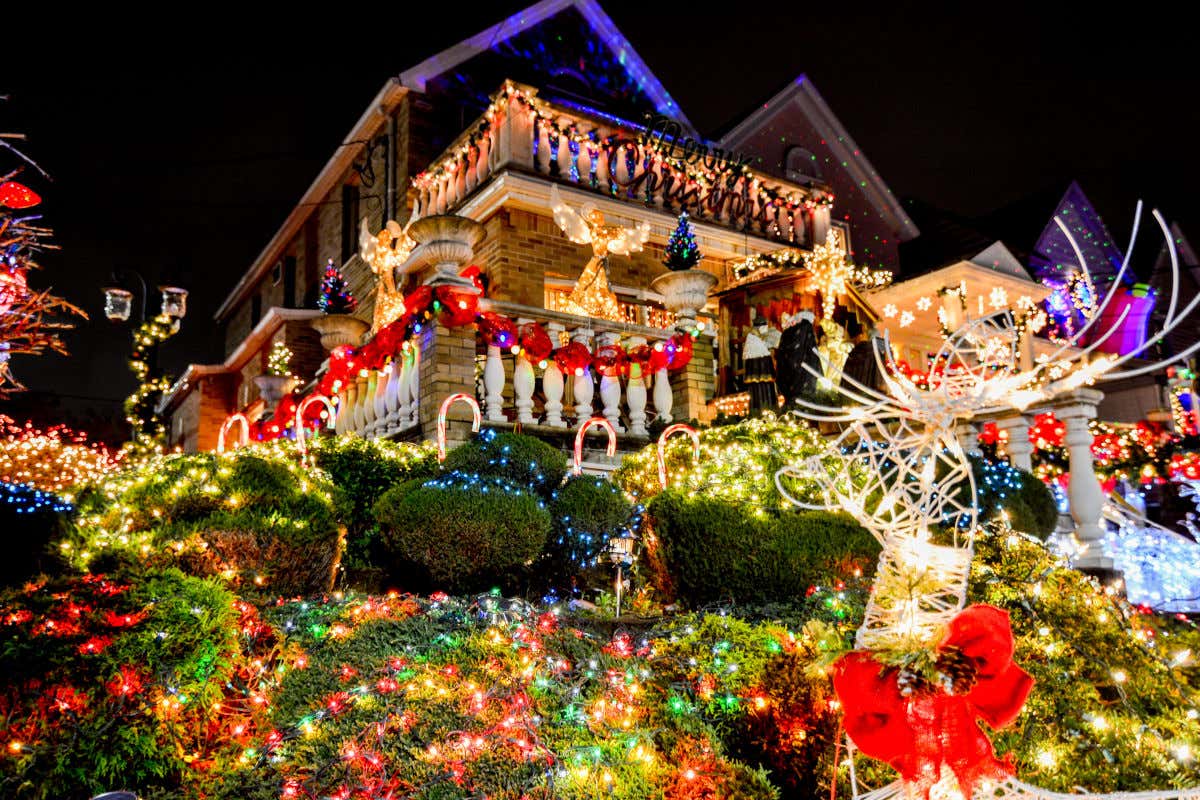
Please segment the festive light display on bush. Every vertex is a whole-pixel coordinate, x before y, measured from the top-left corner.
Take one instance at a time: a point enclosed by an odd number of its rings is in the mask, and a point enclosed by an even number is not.
[[[166,427],[156,407],[163,394],[171,388],[172,382],[168,377],[159,373],[156,366],[157,348],[165,341],[177,333],[180,326],[179,319],[164,313],[143,322],[133,334],[133,346],[129,366],[140,385],[125,399],[123,406],[126,418],[131,427],[131,439],[123,450],[127,457],[142,457],[162,449],[166,443]]]
[[[266,374],[281,377],[292,377],[291,368],[291,361],[294,354],[284,341],[275,341],[268,355]]]
[[[118,466],[118,461],[103,445],[88,443],[86,434],[74,431],[62,424],[44,430],[36,428],[29,422],[22,426],[0,413],[0,481],[12,483],[28,483],[42,491],[60,493],[98,481]]]
[[[44,491],[28,484],[17,484],[0,478],[0,502],[4,504],[16,514],[33,514],[42,512],[63,513],[70,513],[74,507],[68,502],[49,492]]]
[[[318,306],[325,314],[348,314],[353,312],[357,306],[357,299],[351,294],[346,280],[331,257],[327,262],[321,284],[318,300]]]

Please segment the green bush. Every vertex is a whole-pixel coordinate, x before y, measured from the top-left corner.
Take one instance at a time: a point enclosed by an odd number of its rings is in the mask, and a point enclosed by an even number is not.
[[[651,558],[660,562],[671,585],[659,587],[691,605],[732,599],[740,603],[766,603],[802,596],[809,586],[837,579],[849,568],[870,569],[878,555],[879,546],[870,534],[847,515],[827,512],[783,512],[777,515],[753,516],[739,505],[709,498],[687,498],[672,490],[659,494],[648,506],[658,544]]]
[[[364,570],[378,565],[378,527],[373,514],[373,505],[391,487],[412,479],[432,477],[437,470],[436,449],[431,443],[401,443],[355,436],[325,436],[315,440],[310,451],[319,467],[327,473],[344,497],[346,505],[343,520],[347,529],[345,553],[342,564],[348,569]]]
[[[53,494],[41,491],[29,485],[0,482],[0,529],[3,533],[5,557],[0,565],[0,586],[16,585],[49,568],[54,560],[49,545],[67,531],[73,507]]]
[[[971,461],[976,487],[976,498],[981,523],[994,519],[1002,510],[1007,512],[1011,526],[1015,529],[1044,540],[1054,531],[1058,520],[1057,506],[1049,489],[1040,479],[1026,471],[1015,468],[1002,461],[991,461],[972,456]],[[965,492],[967,488],[963,487],[959,490]]]
[[[115,473],[80,496],[78,523],[63,551],[78,567],[94,567],[115,560],[158,566],[177,565],[194,575],[220,575],[232,580],[263,587],[275,594],[290,595],[328,591],[340,557],[342,497],[323,470],[304,468],[284,455],[247,449],[224,454],[167,455]]]
[[[561,484],[567,473],[567,463],[563,453],[541,440],[527,435],[485,429],[469,442],[449,452],[443,466],[447,473],[457,472],[505,479],[519,486],[527,486],[546,497]]]
[[[411,481],[387,491],[375,505],[375,516],[381,526],[384,541],[398,557],[421,565],[437,583],[448,590],[467,590],[485,587],[512,570],[537,557],[542,551],[551,527],[550,514],[538,497],[502,479],[469,476],[453,473],[429,482]]]
[[[574,571],[588,567],[603,550],[608,540],[633,522],[633,507],[619,488],[606,479],[582,475],[572,477],[554,493],[549,508],[554,523],[547,549],[551,561],[561,568]]]

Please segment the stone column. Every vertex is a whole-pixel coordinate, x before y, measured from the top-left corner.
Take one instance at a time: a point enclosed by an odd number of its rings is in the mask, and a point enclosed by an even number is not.
[[[1094,470],[1091,448],[1093,437],[1088,423],[1097,416],[1097,407],[1103,396],[1102,392],[1092,389],[1078,389],[1061,397],[1053,408],[1056,417],[1064,422],[1066,429],[1065,442],[1068,449],[1070,478],[1067,492],[1076,535],[1082,549],[1072,564],[1076,568],[1104,579],[1115,577],[1113,561],[1102,552],[1105,529],[1102,519],[1103,492]]]
[[[441,404],[449,394],[462,392],[475,397],[475,369],[476,333],[472,325],[448,329],[440,324],[423,327],[413,339],[416,349],[413,368],[415,383],[413,388],[418,400],[414,403],[414,413],[420,425],[419,432],[421,438],[432,441],[436,435],[436,420]],[[462,443],[470,436],[471,413],[465,403],[454,403],[448,411],[447,443],[450,448]]]
[[[619,375],[613,376],[601,375],[600,382],[600,397],[604,416],[613,426],[618,433],[625,432],[620,420],[621,380]],[[619,343],[620,335],[612,332],[606,332],[599,335],[598,342],[599,348]]]
[[[1032,470],[1032,457],[1033,447],[1029,439],[1029,422],[1024,413],[995,419],[998,430],[1007,431],[1007,443],[1006,448],[1011,466],[1028,472]]]

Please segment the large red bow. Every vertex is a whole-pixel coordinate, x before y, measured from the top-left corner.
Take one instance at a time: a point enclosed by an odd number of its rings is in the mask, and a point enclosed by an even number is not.
[[[1002,779],[1014,773],[1011,758],[997,759],[990,740],[977,723],[982,720],[995,730],[1011,724],[1020,713],[1034,680],[1013,662],[1014,644],[1008,613],[991,605],[972,605],[952,619],[938,648],[942,652],[955,647],[976,670],[974,686],[965,693],[951,694],[940,688],[918,690],[904,696],[898,683],[899,669],[884,667],[866,651],[849,652],[834,664],[833,686],[845,712],[844,727],[855,744],[864,754],[889,763],[913,788],[925,794],[940,779],[943,766],[952,770],[967,800],[981,779]]]

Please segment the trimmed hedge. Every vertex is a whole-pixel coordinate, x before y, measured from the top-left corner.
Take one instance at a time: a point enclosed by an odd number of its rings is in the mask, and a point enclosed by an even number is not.
[[[429,482],[411,481],[388,490],[375,504],[374,514],[382,529],[383,541],[401,558],[418,564],[447,591],[465,591],[487,587],[499,577],[537,557],[542,551],[551,528],[551,518],[542,501],[523,489],[498,478],[479,478],[453,474]]]
[[[321,470],[306,470],[288,458],[263,451],[241,450],[228,454],[168,455],[116,473],[80,497],[78,524],[65,552],[79,567],[106,568],[116,562],[139,562],[156,567],[177,566],[197,576],[220,575],[248,587],[261,586],[273,594],[289,596],[330,590],[341,553],[341,495]]]
[[[846,514],[823,512],[787,512],[762,518],[749,515],[742,506],[702,497],[688,498],[672,490],[660,494],[648,506],[657,538],[655,558],[661,563],[672,586],[660,585],[660,589],[693,606],[730,599],[740,603],[765,603],[800,598],[811,585],[838,579],[851,564],[868,572],[878,556],[879,546],[871,535]]]
[[[1059,516],[1057,507],[1050,489],[1037,477],[1026,471],[1015,468],[1002,461],[994,462],[970,456],[976,487],[976,495],[981,523],[994,519],[1002,510],[1007,512],[1010,523],[1014,529],[1044,540],[1055,530]]]
[[[609,539],[633,521],[634,508],[619,487],[604,478],[580,475],[571,477],[554,495],[550,505],[553,527],[546,551],[555,564],[569,570],[577,570],[588,567],[604,549]]]
[[[563,453],[541,440],[527,435],[484,429],[471,440],[449,452],[443,466],[447,473],[459,472],[469,475],[480,475],[504,479],[518,486],[527,487],[547,497],[561,484],[567,473],[567,462]]]

